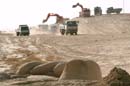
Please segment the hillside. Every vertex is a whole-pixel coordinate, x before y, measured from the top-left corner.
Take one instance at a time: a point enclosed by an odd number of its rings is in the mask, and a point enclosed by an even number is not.
[[[73,20],[78,20],[80,22],[79,25],[79,33],[82,34],[105,34],[103,35],[109,34],[113,34],[117,33],[115,34],[126,33],[130,33],[130,21],[129,17],[130,19],[130,14],[120,14],[116,15],[118,14],[112,14],[114,15],[109,15],[95,16],[84,18],[76,18]]]

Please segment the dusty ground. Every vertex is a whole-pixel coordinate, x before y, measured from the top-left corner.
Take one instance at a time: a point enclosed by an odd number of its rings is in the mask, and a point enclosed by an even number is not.
[[[76,36],[70,36],[50,35],[45,34],[47,35],[42,34],[32,35],[28,37],[17,37],[13,35],[12,36],[4,35],[0,35],[0,52],[1,62],[0,67],[1,65],[1,71],[3,71],[8,70],[10,66],[6,65],[5,64],[3,60],[3,59],[10,58],[25,58],[30,54],[39,58],[41,58],[44,60],[69,60],[73,58],[87,58],[95,61],[100,65],[103,77],[107,75],[114,66],[120,67],[124,69],[128,72],[130,73],[130,34],[130,22],[127,17],[130,17],[130,15],[127,14],[126,16],[122,15],[121,16],[117,15],[117,16],[115,14],[112,18],[110,17],[111,16],[104,17],[109,19],[110,20],[105,21],[101,20],[104,18],[99,17],[97,18],[100,18],[100,21],[104,22],[107,22],[102,25],[98,23],[95,23],[98,25],[90,24],[95,26],[92,27],[89,26],[89,31],[87,26],[88,22],[83,24],[83,18],[79,20],[82,21],[80,25],[79,34]],[[119,24],[119,19],[123,20]],[[0,82],[3,84],[2,86],[7,82]],[[115,16],[117,17],[116,20],[112,19],[114,17],[115,19]],[[85,21],[89,21],[93,19],[89,19]],[[101,26],[100,29],[99,30],[98,24],[100,26]],[[96,21],[99,19],[94,18]],[[113,24],[114,20],[116,24]],[[116,26],[118,22],[119,26]],[[74,85],[69,85],[72,86],[76,86]],[[78,86],[82,86],[80,85],[75,85]],[[26,85],[25,86],[29,86],[30,85]],[[36,85],[32,85],[30,86],[34,86]],[[97,31],[96,26],[98,29]],[[40,81],[39,86],[43,85],[40,85]],[[90,22],[95,22],[93,21],[92,21]],[[51,56],[50,57],[50,58],[47,57]],[[24,85],[22,85],[20,86],[24,86]],[[50,86],[48,85],[47,85],[45,86]],[[92,30],[91,27],[93,28]]]

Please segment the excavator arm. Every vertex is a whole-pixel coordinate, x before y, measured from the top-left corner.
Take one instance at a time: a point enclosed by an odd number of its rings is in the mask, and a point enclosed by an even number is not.
[[[46,19],[43,20],[43,23],[47,22],[47,21],[49,18],[51,14],[49,12],[46,18]]]
[[[43,20],[43,23],[47,22],[47,20],[48,20],[50,16],[56,16],[57,18],[57,19],[56,23],[61,22],[63,21],[63,17],[57,14],[52,13],[48,13],[47,17],[45,17],[47,18]]]
[[[78,3],[77,4],[72,6],[74,8],[78,7],[77,6],[81,7],[82,12],[83,12],[83,8],[84,9],[82,5]]]

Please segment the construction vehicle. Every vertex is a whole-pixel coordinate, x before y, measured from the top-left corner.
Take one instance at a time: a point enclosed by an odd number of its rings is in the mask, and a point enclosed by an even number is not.
[[[122,8],[116,8],[111,7],[107,8],[107,14],[116,13],[116,14],[120,14],[120,13],[122,10]]]
[[[70,20],[66,22],[66,35],[70,34],[71,35],[75,34],[76,35],[77,35],[78,29],[78,24],[79,22],[78,21]]]
[[[47,20],[48,20],[50,16],[56,16],[57,20],[56,18],[56,23],[61,23],[59,24],[64,23],[64,19],[63,16],[58,15],[60,14],[48,13],[48,14],[46,18],[46,19],[43,20],[43,23],[47,22]]]
[[[28,25],[19,25],[19,27],[20,28],[16,29],[16,35],[19,36],[29,36],[30,35],[30,31]]]
[[[69,18],[63,18],[63,16],[58,15],[60,14],[48,13],[47,17],[45,17],[47,18],[43,20],[43,23],[47,22],[47,20],[48,20],[50,16],[56,16],[56,24],[60,25],[59,26],[60,32],[63,36],[65,33],[65,28],[63,27],[66,20],[69,20]]]
[[[81,4],[77,3],[77,4],[72,6],[72,8],[76,8],[77,6],[81,7],[81,12],[79,12],[79,17],[90,17],[90,9],[86,8],[84,8]]]
[[[98,16],[102,15],[102,11],[101,7],[98,7],[98,6],[94,8],[94,13],[97,17]]]

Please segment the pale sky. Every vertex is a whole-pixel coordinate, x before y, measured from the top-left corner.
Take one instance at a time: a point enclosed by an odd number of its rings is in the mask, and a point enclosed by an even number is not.
[[[94,7],[98,6],[102,7],[103,13],[105,13],[107,8],[113,6],[115,8],[123,8],[123,0],[0,0],[0,30],[6,30],[8,29],[13,30],[17,28],[19,24],[28,24],[30,26],[35,26],[39,24],[42,24],[42,20],[45,19],[48,13],[57,13],[65,18],[72,18],[78,16],[81,9],[80,7],[74,8],[72,8],[72,5],[76,4],[78,2],[83,5],[84,8],[90,8],[93,15],[93,13]],[[124,12],[126,13],[130,13],[130,0],[124,0]],[[55,17],[50,17],[48,21],[44,24],[50,24],[55,23]]]

